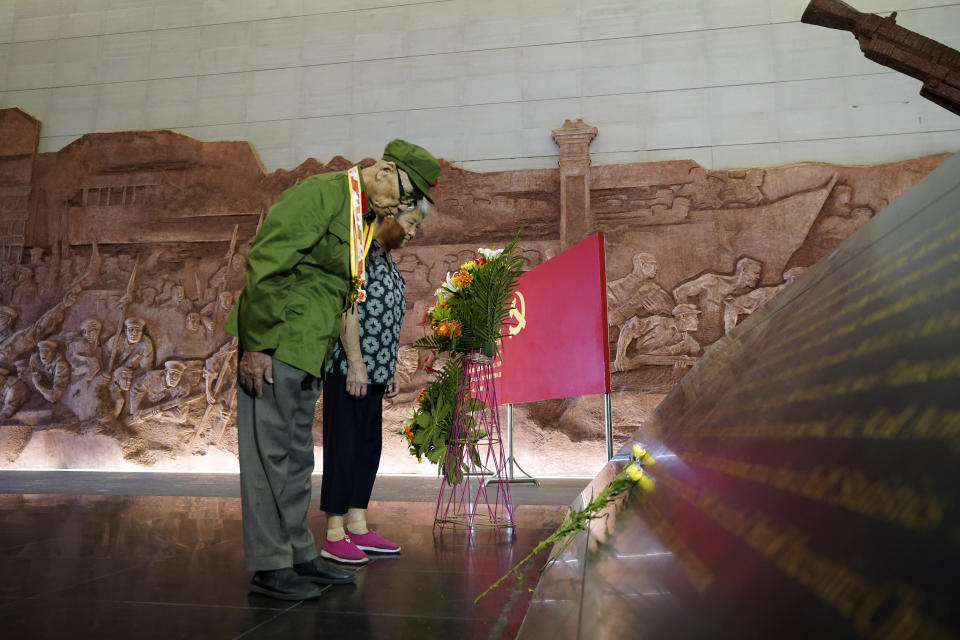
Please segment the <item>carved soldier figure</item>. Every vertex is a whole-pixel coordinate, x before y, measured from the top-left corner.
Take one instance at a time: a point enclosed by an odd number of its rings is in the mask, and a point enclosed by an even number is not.
[[[40,339],[49,336],[58,331],[64,320],[65,311],[75,303],[80,290],[79,286],[74,286],[67,289],[60,301],[41,315],[35,322],[17,331],[13,331],[13,325],[19,315],[18,311],[11,307],[0,306],[0,360],[13,361],[34,348]]]
[[[116,356],[113,363],[113,367],[124,366],[133,369],[136,373],[148,371],[154,366],[155,352],[153,342],[146,334],[144,330],[145,321],[138,317],[129,317],[124,322],[124,331],[120,336],[120,343],[116,347]],[[115,335],[107,340],[105,347],[105,362],[109,362],[119,335]]]
[[[222,327],[234,304],[234,300],[232,292],[228,291],[220,291],[217,295],[216,300],[203,307],[201,314],[212,322],[213,327]]]
[[[17,284],[17,265],[7,262],[0,264],[0,302],[12,302],[13,292]]]
[[[216,291],[232,290],[243,286],[243,276],[245,268],[245,256],[240,254],[234,254],[231,258],[228,264],[221,265],[208,281],[208,286]]]
[[[49,403],[57,403],[61,398],[69,385],[71,372],[70,366],[59,350],[59,343],[49,340],[44,340],[37,343],[38,351],[31,356],[30,363],[31,380],[34,386]]]
[[[690,201],[696,209],[718,209],[723,208],[724,204],[721,194],[727,183],[715,172],[708,172],[703,168],[698,166],[691,169],[689,173],[690,181],[682,185],[675,194]]]
[[[34,280],[33,268],[20,265],[17,269],[17,284],[13,290],[10,300],[11,303],[23,306],[32,304],[36,300],[37,294],[37,286]]]
[[[145,307],[152,307],[156,306],[156,300],[158,293],[157,289],[151,286],[143,286],[139,291],[139,303]]]
[[[824,207],[829,214],[817,222],[816,230],[824,236],[840,241],[847,237],[872,218],[875,213],[871,207],[854,203],[854,190],[849,184],[837,183],[827,203],[830,207]]]
[[[206,399],[209,404],[216,404],[226,388],[231,390],[234,386],[233,382],[236,377],[236,356],[238,348],[238,342],[235,338],[226,342],[213,354],[205,360],[203,370]]]
[[[180,384],[186,366],[183,362],[171,360],[164,363],[164,368],[152,370],[141,374],[132,385],[130,393],[130,414],[135,416],[145,402],[154,405],[167,400],[179,398],[185,394],[185,390]]]
[[[114,372],[109,385],[104,399],[105,405],[102,412],[104,417],[109,417],[115,420],[119,417],[128,398],[133,379],[133,373],[131,369],[127,367],[119,367]]]
[[[738,323],[740,315],[750,315],[775,296],[785,287],[806,271],[806,267],[795,267],[783,272],[783,283],[774,286],[758,288],[741,295],[733,297],[729,297],[724,300],[724,327],[725,333],[729,333]]]
[[[720,337],[724,298],[738,295],[756,287],[759,281],[762,267],[761,263],[746,256],[737,261],[735,274],[723,275],[709,272],[676,287],[673,292],[674,296],[678,303],[691,303],[695,300],[699,301],[698,307],[703,313],[702,325],[700,333],[710,343]]]
[[[195,311],[194,305],[185,295],[184,287],[179,284],[175,284],[171,290],[170,297],[161,303],[161,308],[171,309],[175,309],[184,314],[188,314]]]
[[[196,312],[191,312],[186,315],[184,322],[184,327],[186,331],[193,332],[198,332],[202,331],[204,336],[214,328],[212,321],[208,318]]]
[[[694,305],[683,303],[673,307],[672,317],[662,316],[650,316],[642,319],[634,317],[623,327],[616,357],[613,367],[613,371],[627,371],[641,363],[642,355],[698,355],[701,349],[700,345],[690,334],[698,329],[700,312]],[[641,355],[630,359],[626,354],[627,349],[634,340],[638,341],[637,350]]]
[[[0,364],[0,419],[6,419],[14,416],[30,397],[30,391],[27,385],[17,377],[15,368],[11,365]]]
[[[102,370],[100,336],[102,328],[102,322],[95,318],[89,318],[81,324],[79,336],[69,343],[67,350],[67,358],[73,369],[73,373],[77,376],[86,375],[88,380],[92,379]]]
[[[107,255],[102,259],[102,263],[100,269],[100,286],[105,289],[124,286],[126,283],[126,279],[121,272],[120,261],[118,257],[113,255]]]
[[[2,343],[13,335],[13,328],[16,321],[19,316],[19,311],[15,308],[8,306],[0,305],[0,343]]]
[[[633,272],[620,279],[608,283],[607,290],[609,311],[608,322],[611,326],[621,326],[633,316],[642,317],[651,315],[668,314],[674,305],[671,295],[654,281],[659,269],[658,261],[651,253],[637,253],[633,258]]]

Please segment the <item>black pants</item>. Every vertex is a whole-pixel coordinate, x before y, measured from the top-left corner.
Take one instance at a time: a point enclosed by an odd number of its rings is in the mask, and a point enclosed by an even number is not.
[[[321,495],[321,509],[326,513],[343,514],[350,508],[367,508],[379,465],[382,447],[382,401],[387,385],[367,385],[367,396],[358,400],[353,399],[347,394],[345,377],[337,371],[328,375],[323,384],[323,465]]]

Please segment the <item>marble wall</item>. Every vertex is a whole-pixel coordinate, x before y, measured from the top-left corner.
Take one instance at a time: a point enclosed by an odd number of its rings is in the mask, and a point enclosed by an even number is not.
[[[557,150],[548,132],[568,118],[582,118],[601,130],[592,147],[593,165],[692,158],[706,169],[779,165],[807,161],[865,165],[960,149],[958,118],[917,96],[920,83],[864,58],[851,34],[799,23],[808,0],[384,0],[5,0],[0,3],[0,107],[21,107],[45,123],[39,151],[55,152],[86,133],[170,128],[204,140],[250,140],[268,171],[294,167],[305,158],[364,157],[378,153],[386,138],[414,139],[457,166],[483,171],[556,167]],[[898,10],[898,24],[960,50],[960,2],[950,0],[854,0],[858,10],[883,14]]]

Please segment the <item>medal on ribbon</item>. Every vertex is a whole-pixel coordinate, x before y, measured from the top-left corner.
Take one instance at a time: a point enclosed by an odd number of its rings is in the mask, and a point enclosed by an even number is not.
[[[359,166],[355,166],[347,171],[351,211],[350,238],[350,251],[351,285],[349,295],[349,300],[351,304],[364,301],[367,296],[364,289],[365,281],[365,257],[371,245],[374,236],[372,223],[364,223],[363,216],[362,192],[360,182]]]

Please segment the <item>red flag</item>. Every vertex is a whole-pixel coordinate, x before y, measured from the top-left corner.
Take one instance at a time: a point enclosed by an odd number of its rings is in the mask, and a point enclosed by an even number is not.
[[[515,291],[508,330],[511,335],[501,341],[502,361],[495,370],[498,403],[505,404],[606,393],[610,392],[608,339],[603,234],[599,232],[521,276]]]

